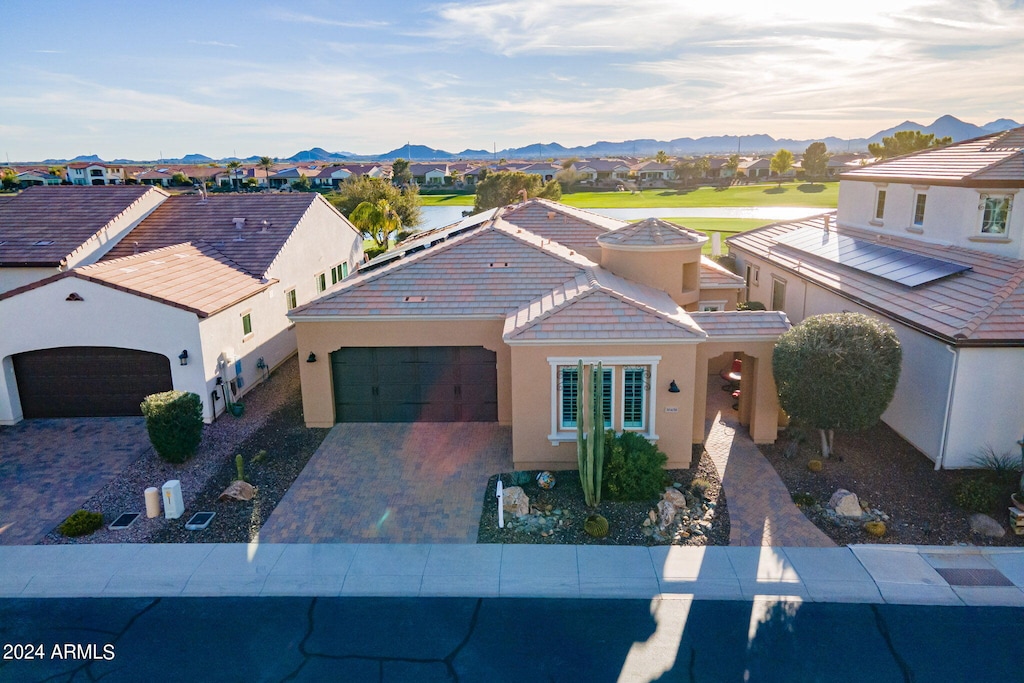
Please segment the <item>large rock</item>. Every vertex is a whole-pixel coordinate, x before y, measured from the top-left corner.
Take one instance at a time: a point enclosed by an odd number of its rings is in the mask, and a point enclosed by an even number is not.
[[[674,505],[677,509],[681,509],[687,507],[685,495],[682,492],[674,488],[667,488],[661,498],[668,501]]]
[[[829,500],[828,507],[836,512],[836,514],[843,517],[859,519],[863,513],[857,495],[845,489],[838,489]]]
[[[677,510],[674,504],[665,499],[659,501],[657,506],[660,528],[664,530],[674,522]]]
[[[530,513],[530,502],[522,487],[516,486],[503,488],[503,508],[506,514],[511,514],[517,517],[522,517]]]
[[[998,521],[987,515],[980,513],[974,513],[969,516],[969,521],[972,531],[986,536],[999,538],[1004,536],[1006,531]]]
[[[250,484],[240,480],[236,480],[229,485],[219,497],[220,501],[232,500],[241,501],[250,501],[254,496],[254,487]]]

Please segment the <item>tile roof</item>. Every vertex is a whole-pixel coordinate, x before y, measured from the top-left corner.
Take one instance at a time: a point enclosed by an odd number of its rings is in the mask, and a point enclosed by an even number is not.
[[[619,228],[605,233],[597,238],[599,244],[611,247],[673,248],[687,246],[700,246],[709,239],[705,234],[659,218],[652,217]]]
[[[598,267],[594,267],[517,310],[506,318],[503,338],[508,342],[547,342],[561,340],[606,342],[619,340],[642,341],[701,341],[705,335],[685,311],[676,304],[664,292],[628,281]]]
[[[143,252],[185,242],[202,241],[209,243],[247,272],[256,275],[264,274],[296,227],[315,202],[327,202],[316,193],[294,193],[290,194],[240,194],[210,195],[204,202],[196,195],[173,196],[166,200],[107,254],[104,260],[129,256],[138,251]],[[240,232],[233,221],[236,217],[246,219]],[[263,221],[267,221],[267,231],[263,232]]]
[[[434,316],[445,317],[468,316],[503,317],[524,303],[539,297],[579,274],[593,263],[563,247],[499,222],[490,222],[448,240],[428,250],[413,253],[377,269],[345,280],[337,291],[293,310],[289,316],[295,319],[326,317],[396,316]]]
[[[835,212],[796,222],[775,224],[727,238],[730,248],[758,257],[880,314],[948,342],[963,345],[1024,345],[1024,261],[967,248],[930,243],[909,237],[894,236],[884,242],[888,245],[925,256],[970,266],[971,271],[911,288],[844,266],[835,264],[778,244],[779,238],[801,228],[812,227],[823,229],[825,215],[834,218]],[[842,225],[833,228],[841,234],[872,241],[878,238],[875,233]]]
[[[114,186],[40,186],[29,188],[10,200],[0,204],[0,265],[56,266],[112,221],[149,193],[167,196],[165,191],[149,186],[118,185]]]
[[[700,262],[701,267],[700,274],[700,289],[736,289],[745,287],[745,282],[744,278],[730,271],[702,254]]]
[[[746,339],[762,338],[768,340],[775,340],[792,327],[785,313],[780,311],[707,311],[689,313],[692,319],[708,336],[710,341],[727,337],[740,337]]]
[[[927,182],[937,184],[965,184],[971,186],[999,186],[1024,187],[1024,127],[1022,127],[953,144],[940,148],[924,150],[882,161],[847,171],[841,175],[841,179],[854,180],[901,180]]]
[[[535,198],[523,203],[505,207],[501,213],[502,219],[518,227],[545,238],[559,243],[575,250],[596,250],[598,246],[596,240],[600,235],[627,225],[626,221],[620,221],[544,199]]]

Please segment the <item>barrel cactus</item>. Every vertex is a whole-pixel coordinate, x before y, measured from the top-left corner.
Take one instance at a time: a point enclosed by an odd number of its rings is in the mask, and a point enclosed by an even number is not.
[[[609,524],[606,518],[598,514],[593,514],[588,516],[584,523],[584,529],[587,534],[595,538],[602,538],[608,535],[609,528]]]

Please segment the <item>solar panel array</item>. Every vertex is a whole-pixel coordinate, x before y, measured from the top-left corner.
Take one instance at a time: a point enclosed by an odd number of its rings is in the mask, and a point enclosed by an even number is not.
[[[914,253],[906,250],[811,227],[804,227],[778,238],[778,245],[789,247],[819,258],[913,288],[940,279],[969,270],[968,266]]]

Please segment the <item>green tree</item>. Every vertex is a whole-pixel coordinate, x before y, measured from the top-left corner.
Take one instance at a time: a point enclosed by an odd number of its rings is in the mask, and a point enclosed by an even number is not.
[[[400,190],[390,182],[382,179],[365,176],[353,176],[344,180],[336,191],[325,196],[344,216],[349,217],[358,205],[364,202],[375,203],[383,198],[397,213],[401,220],[402,227],[409,228],[419,225],[422,219],[420,210],[421,200],[416,185],[409,185]]]
[[[581,174],[571,165],[567,167],[564,167],[556,173],[554,178],[559,184],[563,192],[568,192],[572,187],[580,182],[581,178]]]
[[[17,172],[12,168],[7,167],[0,171],[0,184],[4,190],[12,190],[17,188],[19,183],[17,177]]]
[[[50,166],[48,172],[52,175],[57,176],[63,178],[66,169],[62,166]]]
[[[739,167],[740,161],[739,155],[738,154],[731,155],[723,166],[723,169],[731,171],[735,175],[737,172]]]
[[[477,184],[474,208],[475,213],[491,208],[507,205],[526,198],[539,197],[556,200],[561,198],[561,186],[555,179],[544,185],[539,175],[520,172],[500,171],[489,174]]]
[[[410,162],[402,158],[396,158],[392,164],[392,182],[397,185],[402,186],[409,185],[412,181],[412,175],[410,169]]]
[[[860,431],[874,425],[891,401],[900,375],[902,353],[899,340],[890,325],[860,313],[833,313],[809,317],[781,336],[774,349],[772,363],[781,407],[795,420],[819,430],[823,456],[827,458],[833,451],[834,430]]]
[[[812,182],[816,179],[825,178],[829,156],[825,143],[818,141],[810,144],[805,151],[802,160],[802,165],[806,179]]]
[[[684,160],[680,160],[675,163],[673,167],[674,172],[677,178],[681,180],[686,187],[690,186],[697,173],[696,167],[692,161]]]
[[[300,174],[299,179],[291,183],[291,187],[296,190],[300,191],[307,192],[311,190],[311,183],[308,177],[304,174]]]
[[[792,168],[794,158],[792,152],[784,148],[777,151],[770,161],[770,171],[775,174],[780,188],[783,179],[783,175]]]
[[[662,164],[667,164],[669,160],[669,156],[667,154],[664,150],[659,150],[656,154],[654,158],[657,163]]]
[[[269,178],[274,165],[274,162],[272,158],[268,156],[262,156],[257,163],[257,166],[261,168],[265,171],[267,179],[266,183],[269,188]]]
[[[227,163],[227,168],[231,175],[231,184],[233,188],[237,188],[239,184],[238,182],[237,173],[242,164],[236,160]]]
[[[349,218],[353,225],[374,241],[379,250],[386,250],[388,246],[391,235],[401,228],[402,222],[397,212],[386,199],[380,199],[374,202],[366,201],[361,203],[354,209]]]
[[[710,170],[710,160],[706,157],[702,157],[694,161],[694,168],[696,172],[696,177],[701,178],[706,178]]]
[[[183,172],[179,171],[173,174],[170,182],[172,185],[182,187],[182,186],[191,185],[191,182],[187,175]]]
[[[942,147],[952,143],[952,138],[948,136],[936,139],[934,134],[925,134],[918,130],[911,131],[899,131],[888,137],[883,137],[882,143],[869,143],[868,147],[869,151],[876,159],[881,160],[930,148]]]

